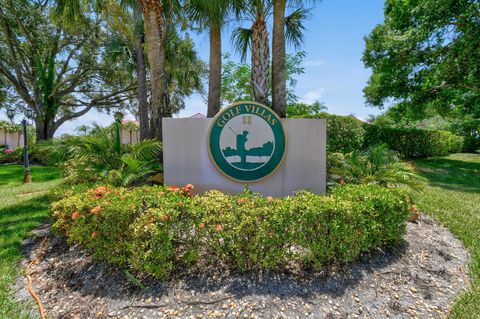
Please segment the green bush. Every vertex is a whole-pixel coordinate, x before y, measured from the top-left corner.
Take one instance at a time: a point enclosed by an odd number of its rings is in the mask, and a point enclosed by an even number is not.
[[[0,153],[0,163],[15,163],[19,162],[24,159],[23,158],[23,148],[17,148],[14,150],[2,150]]]
[[[162,148],[161,143],[155,140],[144,140],[132,145],[118,145],[119,149],[117,149],[115,133],[112,128],[103,128],[96,126],[90,135],[78,136],[65,136],[47,141],[37,145],[37,153],[41,155],[49,165],[57,166],[61,169],[66,182],[71,184],[89,182],[96,182],[102,180],[117,186],[129,186],[144,182],[149,175],[161,170],[161,164],[157,161]]]
[[[480,150],[480,137],[467,136],[469,137],[464,137],[462,152],[469,153],[475,153],[479,148]]]
[[[364,133],[363,122],[351,116],[344,116],[334,115],[323,112],[318,114],[302,116],[303,118],[326,119],[327,123],[327,152],[333,152],[347,153],[364,148],[363,147],[364,141]]]
[[[458,136],[450,132],[444,131],[438,131],[414,129],[404,129],[383,127],[375,125],[365,125],[365,148],[377,144],[385,144],[391,149],[398,152],[403,158],[422,158],[448,155],[448,153],[461,151],[463,146],[463,137]]]
[[[317,195],[303,191],[294,196],[283,198],[266,197],[246,191],[237,195],[229,195],[214,191],[191,197],[191,185],[182,188],[172,187],[148,186],[131,189],[99,186],[85,190],[85,187],[65,188],[55,193],[53,198],[58,199],[52,206],[54,230],[68,237],[69,243],[79,243],[92,251],[96,257],[162,278],[166,277],[173,271],[196,263],[227,266],[233,269],[246,270],[275,269],[293,262],[297,262],[318,267],[328,262],[349,262],[362,253],[400,240],[405,231],[405,220],[409,214],[411,203],[406,193],[373,185],[353,185],[336,187],[330,195]]]
[[[391,150],[384,143],[370,147],[367,151],[355,151],[347,154],[335,153],[329,156],[328,174],[329,184],[340,183],[367,184],[375,184],[390,188],[401,188],[409,190],[421,190],[425,183],[424,178],[416,174],[414,167],[409,162],[401,162],[396,152]]]

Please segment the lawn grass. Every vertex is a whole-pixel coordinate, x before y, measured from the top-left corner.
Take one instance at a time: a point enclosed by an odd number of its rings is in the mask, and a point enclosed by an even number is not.
[[[429,185],[423,194],[418,194],[416,200],[417,204],[421,210],[446,226],[462,241],[472,254],[469,272],[472,277],[472,288],[460,298],[453,308],[451,318],[480,318],[480,154],[453,154],[443,158],[416,160],[418,168],[422,175],[428,179]]]
[[[23,167],[19,165],[0,165],[0,318],[26,318],[23,306],[12,301],[10,288],[15,279],[23,270],[17,266],[22,257],[21,248],[21,241],[28,235],[29,231],[45,220],[49,210],[49,203],[46,192],[59,183],[60,176],[57,170],[52,167],[31,166],[32,184],[22,185],[23,179]]]

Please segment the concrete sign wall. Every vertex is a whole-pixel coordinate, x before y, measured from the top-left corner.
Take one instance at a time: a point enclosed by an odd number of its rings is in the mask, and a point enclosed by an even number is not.
[[[276,169],[268,176],[257,181],[246,182],[231,178],[219,169],[211,156],[209,149],[211,128],[216,119],[183,119],[163,118],[163,128],[164,150],[163,154],[164,168],[164,180],[166,185],[184,185],[190,183],[194,185],[196,193],[202,193],[212,189],[216,189],[228,193],[238,193],[242,191],[247,183],[252,191],[276,197],[292,195],[295,190],[306,189],[316,193],[324,193],[326,189],[326,122],[322,119],[281,119],[287,142],[284,157]],[[251,131],[251,140],[256,139]],[[263,145],[263,139],[257,145]],[[255,162],[253,156],[250,162]],[[238,166],[241,162],[237,161]]]

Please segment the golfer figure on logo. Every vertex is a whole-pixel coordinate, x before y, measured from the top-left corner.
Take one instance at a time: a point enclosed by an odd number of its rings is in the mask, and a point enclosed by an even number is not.
[[[247,137],[248,133],[249,132],[245,130],[240,134],[235,133],[231,127],[228,128],[236,135],[236,144],[237,154],[240,156],[241,160],[241,165],[244,166],[246,165],[246,161],[247,151],[245,147],[245,145],[248,139]]]

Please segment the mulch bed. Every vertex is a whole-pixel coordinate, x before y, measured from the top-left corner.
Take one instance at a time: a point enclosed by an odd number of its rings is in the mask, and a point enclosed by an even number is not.
[[[69,246],[63,238],[52,236],[46,224],[34,231],[36,236],[24,242],[25,258],[22,267],[38,254],[42,237],[49,236],[43,247],[44,253],[39,263],[32,267],[33,287],[42,300],[49,318],[315,318],[443,318],[448,312],[456,297],[468,288],[469,282],[466,270],[469,255],[460,242],[445,228],[428,219],[424,219],[416,223],[408,223],[408,231],[403,243],[393,248],[373,252],[348,265],[333,265],[318,271],[300,269],[274,273],[250,274],[233,273],[220,269],[193,269],[175,275],[166,283],[140,277],[141,284],[124,270],[102,262],[94,262],[89,254],[77,246]],[[38,313],[26,288],[26,280],[22,276],[15,285],[18,300],[27,300],[32,305],[31,316],[37,317]]]

